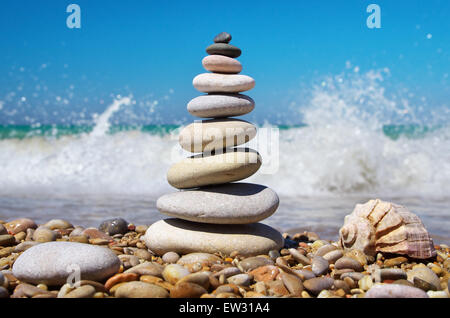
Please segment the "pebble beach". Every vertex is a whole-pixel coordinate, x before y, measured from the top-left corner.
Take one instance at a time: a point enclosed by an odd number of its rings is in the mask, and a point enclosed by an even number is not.
[[[68,220],[54,219],[39,225],[29,219],[24,218],[0,222],[0,297],[5,298],[179,298],[253,298],[257,297],[340,298],[429,298],[449,298],[450,247],[444,244],[434,246],[437,256],[423,261],[406,256],[378,252],[373,258],[357,250],[343,250],[337,242],[322,240],[315,232],[304,232],[291,235],[283,234],[283,247],[260,255],[245,256],[236,251],[227,254],[195,252],[185,254],[169,251],[159,255],[148,249],[144,238],[149,226],[129,224],[125,219],[112,219],[102,222],[98,228],[84,228],[71,224]],[[79,268],[80,280],[76,279],[77,268]]]

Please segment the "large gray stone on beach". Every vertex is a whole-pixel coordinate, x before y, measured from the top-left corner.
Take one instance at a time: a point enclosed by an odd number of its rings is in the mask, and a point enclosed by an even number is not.
[[[73,242],[50,242],[39,244],[28,249],[18,257],[13,266],[12,272],[15,277],[22,281],[37,284],[41,283],[49,285],[62,285],[66,283],[70,275],[75,273],[79,267],[81,279],[88,280],[101,281],[117,273],[120,267],[120,260],[111,250],[103,247]]]
[[[217,119],[198,121],[188,125],[180,131],[179,142],[182,148],[188,151],[196,153],[217,151],[225,148],[238,146],[246,143],[251,140],[256,136],[257,130],[255,126],[247,121],[231,118],[226,118],[222,119]]]
[[[237,116],[245,115],[253,110],[255,106],[255,102],[251,97],[241,94],[224,93],[222,94],[211,94],[198,96],[190,101],[187,106],[187,110],[194,116],[202,118],[215,118]]]
[[[364,297],[367,298],[428,298],[428,294],[419,288],[396,284],[376,284],[368,290]]]
[[[206,52],[211,55],[222,55],[233,58],[236,58],[240,56],[242,52],[241,51],[238,47],[231,45],[227,43],[214,43],[206,48]]]
[[[242,183],[231,183],[222,185],[206,187],[195,190],[182,191],[164,195],[157,200],[157,207],[160,212],[167,215],[191,221],[198,222],[218,224],[244,224],[257,222],[266,218],[273,214],[276,210],[279,204],[279,199],[276,193],[269,188],[258,184]]]
[[[249,224],[227,225],[199,223],[176,219],[166,219],[154,223],[148,229],[143,239],[148,248],[159,255],[172,251],[182,254],[197,252],[214,253],[221,252],[229,256],[233,251],[237,251],[240,255],[247,256],[265,254],[274,249],[280,249],[283,245],[283,238],[279,232],[272,228],[264,224],[258,223]]]
[[[193,86],[198,90],[202,92],[209,93],[238,93],[250,90],[255,86],[255,80],[249,76],[240,74],[229,74],[207,73],[203,73],[196,76],[193,80]]]

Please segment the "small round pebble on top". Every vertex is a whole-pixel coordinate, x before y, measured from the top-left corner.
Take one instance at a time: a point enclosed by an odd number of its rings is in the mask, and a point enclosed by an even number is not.
[[[229,33],[225,32],[222,32],[220,33],[214,37],[214,42],[217,43],[229,43],[231,41],[232,37]]]

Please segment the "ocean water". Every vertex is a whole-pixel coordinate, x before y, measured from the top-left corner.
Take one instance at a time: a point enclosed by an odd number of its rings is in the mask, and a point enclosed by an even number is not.
[[[260,171],[245,181],[267,185],[278,193],[281,201],[278,211],[263,222],[284,232],[315,231],[324,239],[336,239],[345,215],[351,213],[355,204],[378,198],[402,204],[420,216],[436,243],[450,243],[450,125],[448,108],[436,108],[423,114],[404,100],[399,101],[388,97],[377,72],[370,72],[350,79],[331,77],[312,87],[308,98],[301,103],[292,105],[301,117],[303,124],[278,126],[266,123],[259,128],[277,128],[279,135],[276,151],[272,154],[278,163],[276,169],[263,169],[268,163],[263,155],[263,166]],[[92,124],[51,125],[45,124],[0,126],[0,219],[7,220],[19,217],[28,217],[40,222],[55,218],[64,218],[77,225],[98,226],[102,220],[112,217],[122,217],[137,224],[149,224],[165,217],[156,211],[155,200],[162,194],[175,191],[166,181],[166,174],[171,164],[188,153],[180,151],[177,135],[182,125],[113,125],[111,119],[122,108],[132,103],[132,97],[123,97],[115,100]]]

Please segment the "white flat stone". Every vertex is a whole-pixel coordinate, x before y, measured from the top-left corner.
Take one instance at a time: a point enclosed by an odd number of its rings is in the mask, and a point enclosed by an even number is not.
[[[86,244],[71,242],[60,242],[58,241],[39,244],[28,249],[19,256],[15,262],[12,269],[13,275],[22,281],[35,284],[43,283],[49,285],[62,285],[66,283],[70,275],[76,277],[75,273],[79,268],[81,276],[81,280],[86,280],[101,281],[117,273],[120,267],[120,259],[109,249],[104,247]],[[69,281],[71,284],[75,281]]]
[[[252,175],[258,170],[261,165],[262,161],[261,157],[258,152],[247,148],[235,148],[227,149],[224,153],[212,155],[205,155],[201,154],[189,157],[171,166],[167,174],[167,179],[170,185],[176,188],[181,189],[195,188],[203,186],[220,184],[242,180]]]
[[[276,210],[279,204],[279,199],[276,193],[269,188],[261,185],[248,183],[231,183],[227,184],[207,187],[196,190],[181,191],[165,195],[161,197],[157,200],[157,207],[160,212],[167,215],[191,221],[216,224],[245,224],[257,222],[266,218],[273,214]]]
[[[198,90],[202,92],[209,93],[237,93],[250,90],[255,86],[255,80],[247,75],[233,74],[202,73],[204,74],[197,75],[193,80],[193,86]]]
[[[203,152],[208,151],[210,152],[214,150],[227,148],[245,144],[256,136],[257,130],[254,125],[246,121],[230,118],[225,119],[220,119],[197,121],[185,127],[180,133],[179,138],[179,142],[182,148],[191,152]]]
[[[276,230],[264,224],[259,223],[232,225],[209,224],[192,222],[178,219],[167,219],[156,222],[149,227],[143,239],[150,250],[160,255],[170,251],[176,252],[180,254],[185,254],[197,252],[212,253],[220,252],[229,255],[234,251],[238,251],[240,255],[249,256],[265,254],[274,249],[278,250],[283,247],[284,241],[282,235]]]
[[[187,106],[187,110],[194,116],[202,118],[216,118],[238,116],[244,115],[251,112],[255,106],[254,100],[248,96],[241,94],[224,94],[213,94],[198,96],[190,101]]]

